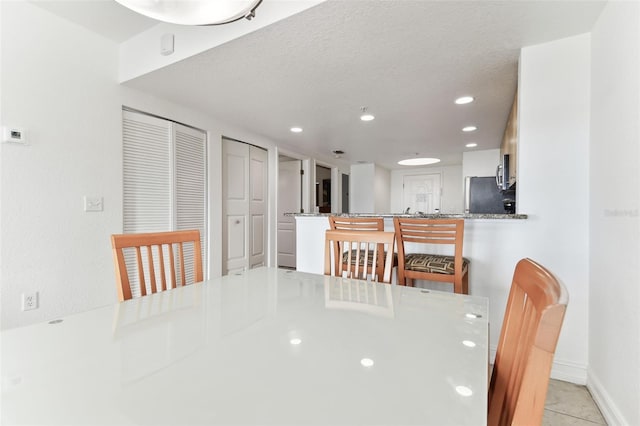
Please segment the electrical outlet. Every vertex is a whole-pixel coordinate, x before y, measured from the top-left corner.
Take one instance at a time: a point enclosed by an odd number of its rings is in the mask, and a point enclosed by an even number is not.
[[[22,296],[22,311],[32,310],[38,308],[38,293],[37,291],[35,292],[27,293],[23,293]]]

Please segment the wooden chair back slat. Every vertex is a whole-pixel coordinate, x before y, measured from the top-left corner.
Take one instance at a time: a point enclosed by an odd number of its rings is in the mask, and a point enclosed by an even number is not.
[[[507,305],[496,356],[489,391],[488,426],[512,425],[537,425],[541,424],[552,363],[568,300],[566,288],[546,269],[530,259],[523,259],[516,266]]]
[[[169,256],[170,268],[170,274],[171,288],[176,288],[177,286],[176,273],[175,264],[175,260],[173,249],[173,245],[169,244],[171,245],[168,245]]]
[[[116,275],[116,281],[119,301],[124,301],[132,298],[132,291],[124,253],[124,249],[135,249],[135,259],[139,288],[139,294],[143,296],[147,295],[147,286],[152,293],[177,287],[178,281],[176,275],[175,260],[173,246],[178,245],[178,259],[180,271],[180,285],[186,285],[186,271],[185,266],[184,243],[193,244],[193,276],[194,282],[203,282],[202,253],[201,249],[200,234],[198,230],[181,231],[134,234],[116,234],[111,237]],[[170,274],[168,287],[167,282],[164,253],[163,247],[167,247]],[[143,261],[142,248],[146,249],[146,267],[148,274],[148,283],[145,276],[145,265]],[[156,264],[159,270],[159,277],[156,277]],[[158,252],[154,259],[154,247]]]
[[[393,249],[395,237],[393,232],[375,231],[327,230],[325,238],[325,275],[345,276],[349,278],[366,279],[371,275],[371,279],[387,283],[391,283],[391,271],[393,267]],[[386,248],[386,255],[383,261],[382,276],[377,276],[379,268],[378,264],[380,257],[379,247]],[[342,255],[347,252],[347,262],[341,262]],[[332,259],[338,257],[338,262]]]

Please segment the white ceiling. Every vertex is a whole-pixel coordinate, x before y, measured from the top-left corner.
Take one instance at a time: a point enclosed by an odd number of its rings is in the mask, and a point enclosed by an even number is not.
[[[132,80],[126,84],[207,113],[221,120],[247,128],[293,150],[305,151],[328,157],[334,149],[345,150],[345,160],[374,162],[388,168],[401,168],[395,162],[416,155],[442,157],[442,164],[460,164],[465,143],[476,142],[479,150],[499,147],[517,84],[517,64],[520,48],[590,31],[604,5],[603,1],[494,1],[330,0],[315,7],[201,54]],[[118,42],[154,24],[151,20],[139,17],[111,1],[70,2],[46,1],[44,7]],[[359,120],[361,106],[366,106],[377,118],[368,124]],[[473,104],[459,106],[452,103],[456,97],[468,94],[477,98]],[[461,128],[472,123],[479,129],[471,134],[462,133]],[[302,134],[292,134],[288,129],[295,125],[305,129]]]

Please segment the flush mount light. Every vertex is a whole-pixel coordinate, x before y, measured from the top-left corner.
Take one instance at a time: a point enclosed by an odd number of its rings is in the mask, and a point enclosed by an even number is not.
[[[243,18],[250,20],[255,16],[255,10],[260,4],[262,0],[192,0],[188,1],[174,0],[115,0],[120,4],[136,12],[156,20],[177,24],[188,25],[220,25],[236,21]]]
[[[476,126],[467,126],[462,129],[463,132],[472,132],[478,129],[477,128]]]
[[[302,342],[303,341],[299,338],[293,338],[290,340],[290,344],[296,346],[301,344]]]
[[[398,162],[399,165],[412,166],[426,165],[433,164],[440,162],[441,160],[437,158],[413,158],[411,159],[407,159],[399,161]]]
[[[462,344],[466,346],[472,348],[476,346],[476,343],[472,341],[468,340],[464,340],[463,342],[462,340]]]
[[[363,121],[371,121],[375,119],[375,116],[367,112],[367,107],[361,107],[362,114],[359,118]]]
[[[467,148],[472,148],[477,147],[477,143],[469,143],[465,145]]]
[[[474,101],[474,98],[470,96],[464,96],[457,98],[455,101],[456,104],[461,105],[470,103]]]
[[[304,130],[302,128],[298,127],[294,127],[290,128],[290,131],[294,133],[300,133]]]

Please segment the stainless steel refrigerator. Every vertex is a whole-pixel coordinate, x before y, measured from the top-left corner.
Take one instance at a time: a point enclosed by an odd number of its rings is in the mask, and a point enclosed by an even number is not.
[[[505,214],[504,197],[502,190],[498,186],[494,175],[489,177],[465,177],[465,213],[477,213],[500,214]]]

